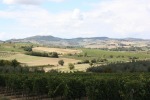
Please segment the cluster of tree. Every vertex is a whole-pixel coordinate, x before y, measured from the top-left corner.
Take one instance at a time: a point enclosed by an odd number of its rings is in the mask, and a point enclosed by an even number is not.
[[[0,69],[0,73],[29,73],[30,72],[28,67],[23,67],[19,66],[15,67],[15,68],[11,66],[7,66],[3,67],[1,65]]]
[[[108,60],[104,58],[103,60],[103,58],[99,59],[101,58],[96,59],[94,58],[89,60],[87,59],[85,59],[80,62],[77,62],[77,64],[90,64],[93,63],[91,64],[96,63],[102,62],[101,63],[109,61]]]
[[[140,58],[138,57],[132,56],[134,57],[129,56],[128,58],[131,60],[136,60]]]
[[[29,69],[25,67],[21,67],[21,64],[15,59],[11,61],[7,60],[0,60],[0,73],[11,73],[18,72],[16,73],[21,72],[29,72]]]
[[[91,72],[102,73],[109,73],[124,72],[150,72],[150,60],[144,61],[135,61],[133,60],[132,62],[122,63],[111,63],[107,65],[103,65],[95,67],[91,67],[87,69],[87,72]]]
[[[36,72],[40,73],[38,72],[44,72],[42,73],[46,72],[41,68],[43,67],[34,67],[22,66],[20,62],[19,62],[15,59],[10,61],[8,60],[0,60],[0,73],[32,73]]]
[[[103,75],[105,74],[98,74],[78,73],[66,73],[62,74],[58,73],[57,74],[53,73],[47,73],[37,74],[33,73],[31,74],[0,74],[0,92],[5,94],[6,95],[12,95],[12,94],[26,98],[26,99],[39,100],[43,98],[53,99],[66,100],[75,100],[77,99],[82,100],[80,99],[87,100],[150,100],[150,85],[149,87],[150,81],[150,74],[130,74],[126,75],[118,74],[117,75],[111,74]]]
[[[82,54],[75,54],[79,57],[89,57],[87,52],[86,52]]]
[[[36,52],[33,51],[25,53],[28,55],[36,56],[45,57],[58,58],[59,57],[57,52]]]
[[[11,61],[7,60],[0,60],[0,67],[3,66],[10,66],[14,67],[21,66],[21,64],[15,59]]]
[[[33,45],[31,46],[22,46],[20,47],[26,51],[31,52],[33,47]]]
[[[142,51],[144,50],[140,47],[131,47],[127,48],[123,47],[117,47],[119,48],[108,49],[111,51]]]

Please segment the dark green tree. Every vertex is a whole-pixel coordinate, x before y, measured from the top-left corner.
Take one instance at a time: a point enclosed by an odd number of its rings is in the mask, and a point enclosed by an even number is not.
[[[63,66],[64,64],[64,60],[59,60],[58,63],[59,65]]]
[[[75,68],[74,64],[70,63],[69,62],[68,66],[70,70],[73,70]]]
[[[20,65],[20,63],[15,59],[13,60],[12,60],[11,64],[14,68]]]

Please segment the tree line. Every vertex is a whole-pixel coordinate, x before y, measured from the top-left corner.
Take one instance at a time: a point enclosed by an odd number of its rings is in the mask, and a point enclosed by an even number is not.
[[[58,53],[56,52],[38,52],[33,51],[25,53],[28,55],[36,56],[45,57],[58,58],[59,58]]]
[[[96,66],[94,66],[87,69],[87,72],[91,72],[102,73],[110,73],[125,72],[150,72],[150,60],[137,61],[133,60],[131,61],[133,62],[126,62],[126,63],[124,62],[120,63],[122,62],[116,63],[111,63],[104,65],[94,67]]]
[[[19,62],[15,59],[13,60],[0,60],[0,73],[44,73],[45,72],[42,67],[43,66],[39,67],[31,67],[25,66]]]

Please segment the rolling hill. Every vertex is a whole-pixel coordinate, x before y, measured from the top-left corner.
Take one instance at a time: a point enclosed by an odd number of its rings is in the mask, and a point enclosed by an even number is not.
[[[135,38],[131,38],[117,39],[105,37],[98,37],[82,38],[76,38],[68,39],[60,38],[52,36],[32,36],[34,37],[30,37],[22,39],[13,39],[5,41],[7,42],[29,42],[39,44],[51,46],[75,46],[89,48],[110,48],[108,49],[122,47],[128,48],[131,47],[150,47],[150,40],[139,39]]]

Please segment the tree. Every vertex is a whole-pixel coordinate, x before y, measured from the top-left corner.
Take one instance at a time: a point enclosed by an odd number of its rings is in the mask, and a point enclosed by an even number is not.
[[[85,52],[84,55],[84,57],[87,57],[87,52]]]
[[[52,52],[51,55],[51,57],[56,58],[58,58],[59,57],[57,52]]]
[[[68,65],[70,70],[72,70],[76,67],[71,63],[69,63]]]
[[[91,61],[89,64],[92,68],[93,64]]]
[[[20,65],[20,63],[15,59],[11,61],[13,62],[11,63],[14,68]]]
[[[89,62],[93,63],[96,63],[96,59],[93,59]]]
[[[84,63],[89,63],[89,60],[85,59],[81,62]]]
[[[59,60],[58,63],[59,65],[63,66],[64,65],[64,61],[63,60]]]

